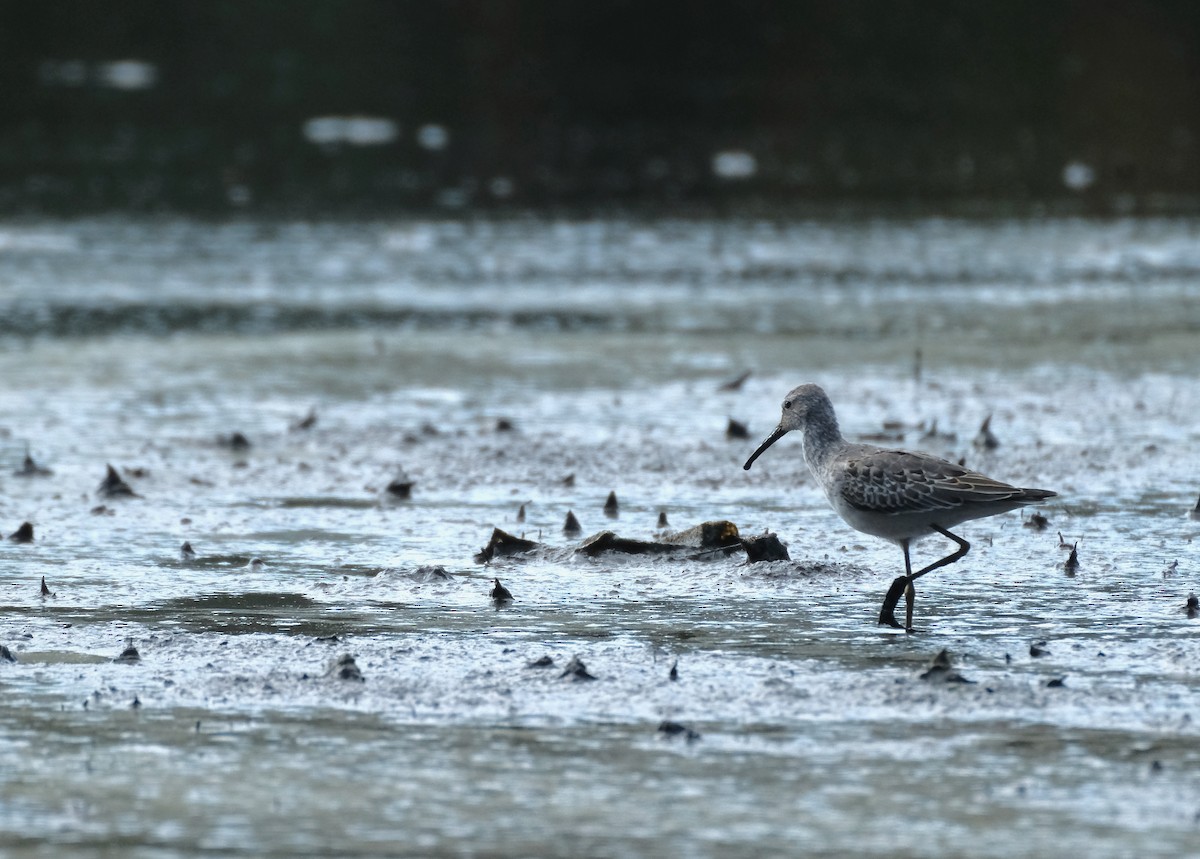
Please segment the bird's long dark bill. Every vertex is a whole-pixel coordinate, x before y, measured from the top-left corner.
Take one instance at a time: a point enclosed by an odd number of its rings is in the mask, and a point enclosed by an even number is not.
[[[789,431],[780,426],[775,429],[768,438],[767,437],[748,459],[744,465],[744,470],[749,470],[754,461],[769,447],[785,435]]]

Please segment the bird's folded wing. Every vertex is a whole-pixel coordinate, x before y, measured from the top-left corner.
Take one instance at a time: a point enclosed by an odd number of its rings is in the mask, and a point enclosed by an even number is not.
[[[1023,490],[992,479],[959,465],[931,456],[896,450],[877,450],[845,460],[845,479],[841,484],[841,494],[846,502],[857,509],[885,513],[923,512],[956,508],[965,503],[1001,502],[1019,497]]]

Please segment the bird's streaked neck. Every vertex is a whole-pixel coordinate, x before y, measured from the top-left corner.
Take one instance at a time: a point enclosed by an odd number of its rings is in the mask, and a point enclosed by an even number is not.
[[[807,464],[814,472],[839,450],[845,442],[840,431],[836,416],[830,403],[826,400],[815,407],[810,407],[804,431],[804,453]]]

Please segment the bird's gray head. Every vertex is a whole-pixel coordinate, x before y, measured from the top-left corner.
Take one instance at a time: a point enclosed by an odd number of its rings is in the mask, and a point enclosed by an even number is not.
[[[811,423],[830,424],[836,429],[836,420],[831,403],[822,388],[812,383],[799,386],[790,391],[783,401],[781,419],[775,430],[766,438],[745,463],[744,469],[749,470],[754,461],[769,447],[789,432],[795,430],[805,431]]]

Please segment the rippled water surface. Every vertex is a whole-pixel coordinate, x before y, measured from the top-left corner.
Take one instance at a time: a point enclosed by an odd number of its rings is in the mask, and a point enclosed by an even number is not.
[[[168,219],[14,223],[0,229],[0,529],[33,523],[35,542],[0,544],[0,639],[17,661],[0,661],[0,852],[7,856],[587,855],[1186,856],[1200,837],[1200,624],[1183,609],[1198,580],[1199,421],[1200,223],[1186,220],[422,221],[215,224]],[[747,472],[740,465],[775,424],[783,394],[805,380],[827,388],[848,436],[928,449],[1017,484],[1058,490],[1039,532],[1017,512],[959,527],[974,548],[964,561],[922,579],[914,635],[876,626],[879,600],[903,563],[898,549],[845,527],[806,474],[798,438],[784,438]],[[788,545],[791,560],[746,565],[744,552],[585,556],[561,529],[569,509],[593,532],[653,541],[662,510],[673,528],[730,519],[745,537],[771,530]],[[542,544],[532,552],[476,562],[495,526]],[[97,497],[107,462],[118,468],[138,497]],[[943,648],[968,684],[920,678]],[[987,414],[1001,446],[985,452],[971,443]],[[413,483],[411,499],[390,498],[385,487],[401,474]],[[919,562],[950,550],[932,539],[914,550]],[[26,452],[52,474],[18,477]],[[490,600],[493,577],[513,592],[510,606]],[[730,417],[749,425],[749,438],[726,438]],[[574,656],[596,680],[563,674]],[[617,519],[601,512],[610,490],[620,499]],[[364,679],[340,677],[348,653]],[[1081,561],[1072,576],[1059,535]],[[132,643],[139,661],[113,661]],[[748,370],[740,389],[717,388]]]

